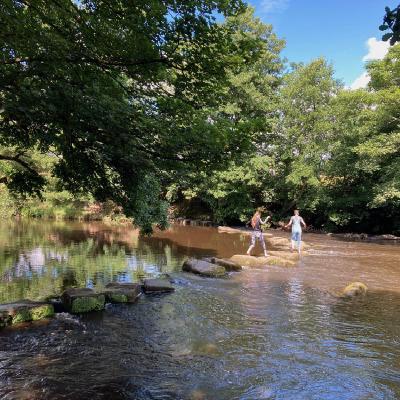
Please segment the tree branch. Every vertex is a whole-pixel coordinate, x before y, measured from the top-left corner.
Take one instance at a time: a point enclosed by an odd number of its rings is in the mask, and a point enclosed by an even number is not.
[[[37,175],[38,173],[35,169],[31,167],[28,163],[20,158],[23,154],[23,152],[20,152],[14,156],[4,155],[5,154],[0,154],[0,160],[7,161],[15,162],[16,163],[23,167],[27,170],[33,174]]]

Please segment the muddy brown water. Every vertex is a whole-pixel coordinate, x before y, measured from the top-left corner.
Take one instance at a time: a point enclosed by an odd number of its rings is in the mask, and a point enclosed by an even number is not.
[[[181,263],[189,256],[214,256],[225,257],[246,252],[250,237],[240,234],[219,233],[215,228],[175,226],[150,238],[140,238],[136,230],[126,227],[109,227],[96,223],[3,222],[0,227],[0,303],[26,298],[37,299],[57,293],[70,286],[102,287],[111,281],[134,282],[143,277],[170,273],[176,290],[173,294],[160,296],[142,296],[136,304],[108,306],[104,312],[80,316],[60,314],[53,320],[0,330],[0,398],[5,400],[68,399],[184,399],[244,399],[400,399],[400,245],[384,243],[346,242],[320,235],[305,234],[304,238],[311,246],[310,255],[302,258],[296,268],[271,267],[245,270],[217,280],[198,277],[180,272]],[[333,296],[351,281],[361,281],[368,285],[369,291],[365,299],[341,300]]]

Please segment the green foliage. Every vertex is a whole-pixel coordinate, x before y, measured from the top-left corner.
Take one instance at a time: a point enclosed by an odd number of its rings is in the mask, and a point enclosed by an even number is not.
[[[275,35],[272,28],[254,16],[254,10],[238,0],[121,1],[115,2],[61,0],[56,2],[4,0],[0,6],[0,21],[2,25],[0,75],[0,182],[8,187],[0,190],[2,216],[15,214],[60,219],[110,216],[113,221],[131,217],[146,235],[156,226],[166,228],[168,203],[197,203],[203,214],[210,211],[214,220],[221,223],[247,222],[257,206],[263,205],[273,212],[275,224],[298,206],[310,224],[330,230],[360,230],[399,233],[400,177],[400,44],[394,45],[383,60],[372,61],[366,66],[371,79],[367,90],[350,91],[333,77],[333,67],[321,58],[306,64],[293,64],[287,69],[280,53],[285,43]],[[398,40],[400,7],[387,9],[382,31],[391,30],[384,37],[393,44]],[[218,13],[225,17],[223,23],[216,23]]]
[[[279,111],[272,124],[263,123],[266,130],[252,137],[257,139],[245,158],[232,161],[228,168],[210,173],[195,174],[189,182],[180,182],[185,198],[199,198],[210,206],[215,221],[229,223],[249,220],[256,207],[263,205],[273,212],[275,223],[289,215],[294,207],[299,207],[310,224],[329,230],[346,230],[399,233],[400,156],[400,125],[400,44],[391,48],[384,60],[369,62],[368,71],[371,76],[370,89],[353,91],[346,89],[333,78],[333,68],[320,58],[307,64],[293,65],[291,70],[284,76],[273,98],[275,103],[278,95],[279,103],[274,105]],[[246,120],[246,110],[241,108],[241,118]]]
[[[10,191],[23,195],[40,194],[45,180],[28,153],[34,148],[44,155],[52,154],[55,160],[52,171],[63,188],[73,193],[89,193],[98,201],[113,200],[148,233],[152,223],[165,225],[165,206],[161,199],[160,182],[162,176],[207,166],[222,159],[225,152],[236,146],[227,130],[218,130],[218,121],[210,122],[208,109],[217,105],[225,90],[226,66],[242,63],[244,48],[233,45],[230,28],[216,22],[216,13],[228,16],[242,9],[241,0],[143,1],[132,2],[128,0],[107,2],[94,0],[49,2],[41,0],[27,1],[4,0],[0,6],[0,23],[2,30],[0,41],[0,144],[8,150],[0,158],[14,168],[4,177]],[[154,183],[151,200],[143,210],[143,191],[149,188],[142,180],[149,175]]]

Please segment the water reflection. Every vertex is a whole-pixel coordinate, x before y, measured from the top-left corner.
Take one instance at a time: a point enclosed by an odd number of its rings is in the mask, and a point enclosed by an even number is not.
[[[129,228],[112,229],[101,224],[43,223],[34,222],[26,223],[0,225],[0,302],[13,301],[21,298],[40,299],[57,294],[69,286],[103,288],[109,281],[134,282],[146,276],[154,276],[175,270],[182,263],[183,255],[173,251],[168,241],[157,242],[157,246],[151,245],[155,242],[150,238],[141,238],[136,230]]]

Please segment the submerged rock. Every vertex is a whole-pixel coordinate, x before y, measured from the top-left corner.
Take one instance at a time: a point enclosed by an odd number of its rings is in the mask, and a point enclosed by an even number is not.
[[[281,237],[275,236],[271,237],[266,237],[267,245],[267,250],[269,245],[269,247],[271,247],[285,249],[290,249],[291,243],[291,242],[290,238]],[[310,245],[304,241],[302,241],[301,244],[301,250],[306,250],[310,249]]]
[[[275,237],[270,237],[266,239],[268,244],[272,246],[282,246],[286,247],[291,245],[289,244],[291,244],[289,239],[282,237],[277,237],[273,236]]]
[[[62,294],[61,298],[64,306],[69,312],[74,313],[81,313],[93,311],[98,311],[104,309],[105,301],[105,296],[103,293],[99,293],[89,288],[69,288]]]
[[[114,282],[107,284],[103,292],[106,298],[106,300],[112,303],[131,303],[135,302],[141,293],[141,285],[137,283],[123,283]]]
[[[52,305],[44,302],[38,302],[27,300],[21,300],[21,301],[5,304],[0,305],[0,326],[5,326],[9,324],[9,323],[14,324],[18,323],[31,321],[35,321],[51,317],[54,315],[54,309]]]
[[[206,400],[206,395],[203,391],[199,390],[194,390],[190,393],[189,398],[189,400]]]
[[[271,265],[286,267],[292,267],[296,265],[295,261],[281,257],[273,256],[261,257],[257,257],[246,255],[235,255],[231,257],[232,261],[243,266],[254,267],[262,267],[266,266]]]
[[[354,282],[345,287],[342,293],[342,296],[347,297],[349,297],[362,296],[366,294],[368,289],[366,285],[360,282]]]
[[[209,262],[195,259],[191,258],[184,262],[182,269],[187,272],[191,272],[202,276],[213,277],[221,277],[225,275],[226,271],[224,267],[219,265],[213,264]]]
[[[144,281],[143,288],[146,294],[147,293],[154,293],[171,292],[175,290],[175,289],[171,284],[169,280],[165,279],[145,279]]]
[[[268,252],[269,257],[270,256],[282,258],[288,260],[294,261],[298,261],[300,257],[297,251],[292,251],[294,252],[289,251],[279,250],[280,251],[274,250],[272,250]],[[308,254],[309,253],[303,252],[302,251],[301,255],[304,256]]]
[[[223,267],[228,271],[238,271],[242,270],[242,266],[230,260],[212,257],[211,259],[210,257],[210,262],[213,264],[219,265]]]

